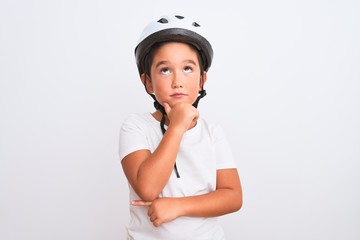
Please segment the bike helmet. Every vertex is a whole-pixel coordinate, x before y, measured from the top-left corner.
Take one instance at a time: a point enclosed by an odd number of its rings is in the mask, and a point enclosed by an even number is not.
[[[166,15],[155,21],[148,24],[144,29],[139,39],[135,49],[135,54],[138,70],[140,75],[144,73],[145,65],[145,58],[150,51],[153,45],[163,42],[174,41],[182,42],[190,44],[196,48],[199,52],[204,65],[204,69],[206,72],[210,68],[213,56],[213,52],[212,47],[208,40],[204,36],[202,27],[196,22],[179,15]]]

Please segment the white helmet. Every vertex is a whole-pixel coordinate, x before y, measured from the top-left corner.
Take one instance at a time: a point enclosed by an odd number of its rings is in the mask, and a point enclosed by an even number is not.
[[[168,15],[166,16],[162,16],[160,19],[150,23],[145,27],[138,41],[135,52],[136,61],[140,76],[144,72],[145,66],[145,58],[150,51],[153,45],[162,42],[175,41],[187,43],[193,45],[199,52],[206,72],[210,68],[213,56],[213,52],[212,47],[208,40],[203,36],[202,29],[198,23],[179,15]]]

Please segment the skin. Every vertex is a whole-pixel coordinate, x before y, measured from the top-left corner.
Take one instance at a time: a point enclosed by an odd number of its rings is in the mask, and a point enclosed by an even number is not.
[[[180,145],[184,133],[195,126],[199,115],[198,110],[192,105],[195,101],[207,78],[206,72],[204,72],[202,82],[199,64],[196,52],[188,44],[173,42],[169,42],[159,48],[155,54],[151,66],[150,76],[143,74],[141,78],[149,93],[153,93],[160,104],[163,105],[167,114],[166,123],[168,127],[159,145],[153,153],[147,150],[138,150],[126,156],[122,161],[123,170],[130,184],[141,199],[132,201],[132,205],[142,207],[148,207],[149,220],[157,227],[181,216],[198,217],[215,217],[237,211],[242,207],[242,191],[237,169],[225,169],[217,170],[217,179],[216,190],[202,195],[177,198],[157,198],[165,186],[171,174]],[[151,115],[159,121],[162,115],[158,110]]]

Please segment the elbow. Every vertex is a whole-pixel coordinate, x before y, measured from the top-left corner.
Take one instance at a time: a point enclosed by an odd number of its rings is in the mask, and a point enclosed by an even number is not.
[[[156,197],[144,195],[139,195],[140,199],[146,202],[152,202],[156,199],[158,198]]]
[[[239,200],[236,206],[235,211],[235,212],[240,210],[242,208],[243,202],[241,197],[240,202]]]
[[[141,200],[148,202],[151,202],[158,198],[159,194],[160,193],[158,193],[152,189],[148,187],[149,188],[146,188],[136,191],[137,195],[139,196]]]
[[[138,180],[134,183],[136,184],[132,184],[133,189],[142,201],[151,202],[158,198],[162,190],[162,188],[161,188],[152,182],[151,182],[148,180],[140,179],[136,179]]]
[[[242,192],[240,191],[241,192],[237,192],[233,199],[234,200],[233,203],[234,203],[233,206],[233,212],[239,211],[242,208],[243,202]]]

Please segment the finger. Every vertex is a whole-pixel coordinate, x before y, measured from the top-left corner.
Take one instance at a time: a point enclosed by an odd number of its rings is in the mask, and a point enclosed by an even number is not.
[[[151,217],[153,212],[151,206],[150,208],[149,206],[148,211],[147,213],[149,217]]]
[[[199,114],[197,113],[195,113],[195,114],[192,121],[194,122],[192,123],[196,123],[199,118]]]
[[[156,227],[158,227],[163,223],[157,219],[154,221],[153,220],[153,225]]]
[[[169,113],[171,110],[171,108],[168,103],[164,102],[163,104],[166,114],[170,114]]]
[[[151,222],[153,222],[157,219],[156,216],[152,216],[154,215],[150,216],[149,217]]]
[[[200,112],[196,109],[194,110],[196,110],[195,114],[195,118],[198,119],[200,116]]]
[[[131,205],[136,206],[149,206],[153,203],[151,202],[149,202],[141,200],[133,200],[131,203]]]

